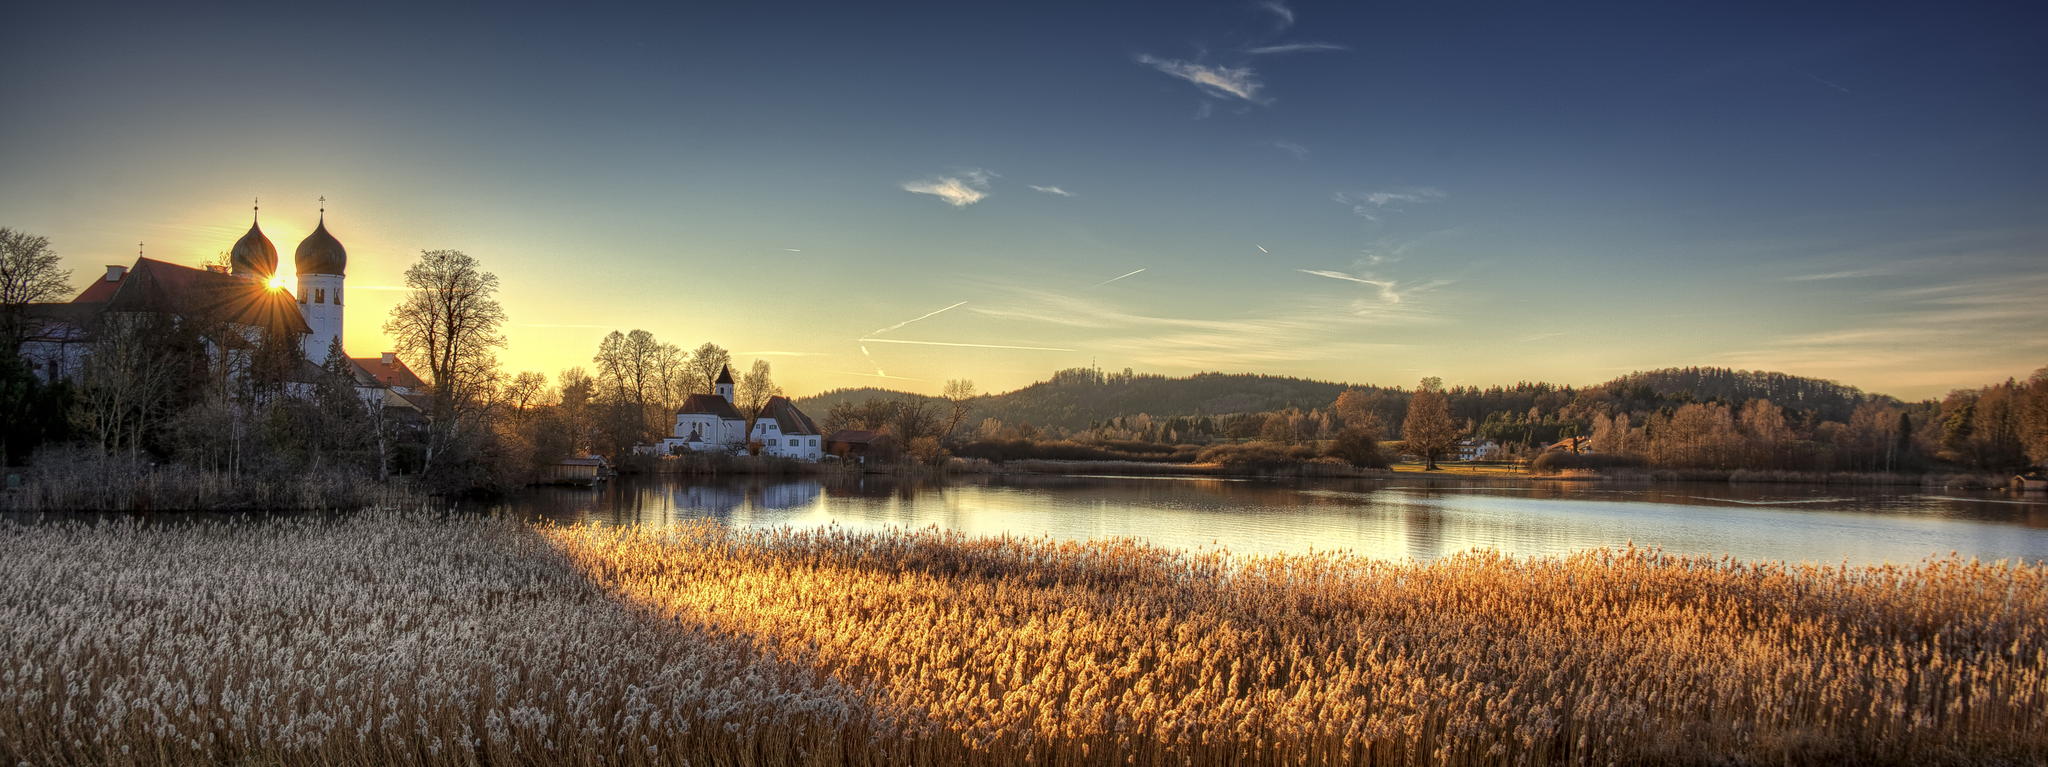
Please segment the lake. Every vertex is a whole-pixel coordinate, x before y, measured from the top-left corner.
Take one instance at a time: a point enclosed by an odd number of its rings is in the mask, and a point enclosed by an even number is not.
[[[594,489],[549,488],[522,493],[498,506],[501,511],[568,522],[658,525],[705,518],[740,527],[838,525],[854,529],[938,527],[976,535],[1049,536],[1062,539],[1134,537],[1167,547],[1262,553],[1346,550],[1371,557],[1432,559],[1476,548],[1491,548],[1515,555],[1554,555],[1596,547],[1655,546],[1668,552],[1790,562],[1909,563],[1953,552],[1967,557],[2048,562],[2048,498],[1999,492],[1719,483],[1520,482],[1423,478],[1285,481],[1196,478],[1072,476],[968,476],[934,482],[875,475],[860,477],[717,478],[623,477]]]

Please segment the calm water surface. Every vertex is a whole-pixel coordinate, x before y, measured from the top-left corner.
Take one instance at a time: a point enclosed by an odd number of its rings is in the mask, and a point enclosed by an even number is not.
[[[505,502],[504,511],[568,522],[663,525],[704,518],[742,527],[837,525],[856,529],[937,527],[978,535],[1048,536],[1064,539],[1137,537],[1162,546],[1255,553],[1345,550],[1376,557],[1430,559],[1475,548],[1492,548],[1516,555],[1553,555],[1595,547],[1656,546],[1670,552],[1798,562],[1909,563],[1939,555],[2048,562],[2048,498],[1991,492],[1850,489],[1807,485],[1515,483],[1427,479],[1272,482],[1215,479],[1087,477],[971,477],[936,483],[872,476],[847,478],[749,478],[717,480],[627,477],[595,489],[540,489]]]

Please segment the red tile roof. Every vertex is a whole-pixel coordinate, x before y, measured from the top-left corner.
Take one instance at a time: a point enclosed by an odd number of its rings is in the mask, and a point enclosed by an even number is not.
[[[390,364],[386,364],[381,356],[370,358],[350,358],[361,372],[377,383],[387,387],[408,388],[418,391],[424,390],[427,385],[401,360],[394,358]]]
[[[124,272],[121,278],[113,281],[109,281],[103,278],[97,279],[71,301],[75,303],[104,303],[111,298],[121,283],[125,281],[128,275]]]
[[[819,435],[819,430],[815,423],[785,396],[775,396],[764,406],[761,417],[773,418],[782,434],[789,435]]]

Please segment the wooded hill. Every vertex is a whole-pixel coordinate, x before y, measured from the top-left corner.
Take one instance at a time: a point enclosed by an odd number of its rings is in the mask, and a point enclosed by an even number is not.
[[[1157,417],[1194,416],[1327,407],[1347,384],[1268,375],[1205,373],[1181,378],[1125,372],[1113,373],[1084,368],[1057,371],[1052,378],[1017,390],[976,399],[973,419],[995,418],[1006,423],[1028,423],[1038,427],[1074,431],[1108,419],[1145,413]],[[876,398],[936,398],[876,388],[856,388],[830,391],[798,400],[804,411],[821,415],[840,402],[859,402]]]
[[[1159,418],[1325,409],[1346,389],[1360,389],[1379,395],[1382,421],[1397,425],[1405,408],[1406,388],[1348,384],[1269,375],[1208,373],[1176,377],[1077,368],[1059,371],[1050,380],[976,400],[973,419],[994,418],[1010,424],[1028,423],[1040,428],[1077,431],[1114,419],[1144,414]],[[1772,372],[1693,367],[1636,372],[1587,388],[1529,382],[1483,388],[1462,386],[1449,389],[1454,416],[1479,422],[1491,414],[1524,414],[1533,409],[1548,415],[1567,411],[1652,412],[1691,402],[1743,402],[1760,397],[1816,421],[1845,421],[1860,403],[1893,400],[1835,382]],[[937,398],[876,388],[830,390],[798,401],[807,412],[823,414],[836,404],[882,398]]]

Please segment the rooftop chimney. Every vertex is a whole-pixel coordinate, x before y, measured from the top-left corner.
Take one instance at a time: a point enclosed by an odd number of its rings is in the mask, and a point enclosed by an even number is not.
[[[108,265],[106,274],[104,280],[107,282],[119,282],[125,275],[129,268],[122,265]]]
[[[397,357],[395,352],[383,352],[381,356],[382,363],[387,366],[395,365],[397,361]]]

